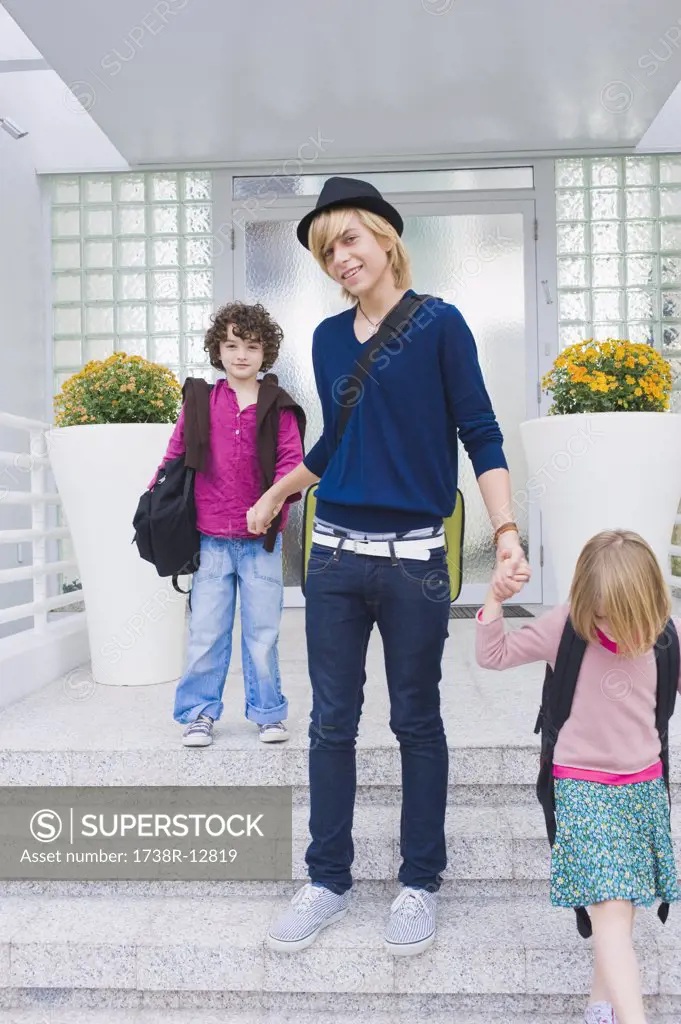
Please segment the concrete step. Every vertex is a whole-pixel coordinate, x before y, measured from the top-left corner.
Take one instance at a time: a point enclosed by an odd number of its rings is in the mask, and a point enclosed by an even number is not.
[[[292,786],[298,788],[298,800],[305,801],[308,781],[307,748],[288,743],[265,748],[255,740],[246,748],[222,747],[218,744],[206,749],[143,750],[71,749],[52,750],[30,749],[30,736],[25,749],[0,750],[0,786],[7,786],[240,786]],[[458,747],[450,744],[450,786],[494,788],[505,787],[530,788],[536,784],[538,768],[538,747]],[[357,753],[358,786],[399,789],[401,778],[400,752],[396,743],[390,746],[359,746]],[[681,747],[672,749],[672,777],[677,793],[681,780]],[[510,794],[497,792],[498,803],[506,802]]]
[[[174,993],[176,1009],[200,1006],[210,993],[363,993],[386,997],[401,994],[429,996],[573,996],[587,993],[591,963],[591,946],[578,937],[572,912],[552,909],[546,899],[457,901],[442,905],[436,944],[421,957],[393,958],[381,944],[389,904],[358,896],[345,920],[323,932],[313,947],[298,955],[277,955],[266,948],[263,941],[271,919],[285,907],[285,900],[260,897],[205,900],[119,897],[51,899],[43,897],[6,898],[0,901],[0,986],[6,1007],[25,990],[89,990],[95,992]],[[681,996],[681,913],[672,914],[665,928],[651,912],[639,916],[636,935],[645,993],[667,997]]]
[[[437,1024],[548,1024],[581,1024],[586,998],[580,995],[460,995],[447,993],[435,995],[344,993],[340,1007],[337,994],[320,992],[314,993],[266,992],[255,994],[229,992],[196,994],[192,1009],[179,1009],[177,993],[100,990],[35,990],[24,990],[16,995],[16,1005],[0,1011],[0,1024],[243,1024],[355,1024],[359,1017],[373,1024],[414,1024],[425,1020]],[[647,996],[647,1024],[677,1024],[681,1007],[681,997]]]
[[[449,806],[446,820],[448,866],[443,877],[456,882],[545,882],[549,878],[550,852],[541,808],[536,804],[532,806],[483,807],[477,806]],[[353,831],[355,851],[353,875],[356,880],[391,882],[396,879],[401,862],[400,849],[400,806],[396,804],[372,804],[356,807]],[[293,812],[293,880],[303,880],[308,877],[304,858],[309,839],[307,806],[295,806]],[[158,884],[171,895],[182,882],[136,882],[142,892],[152,892]],[[681,864],[681,817],[672,815],[672,825],[679,864]],[[207,882],[211,892],[222,883]],[[7,883],[0,882],[0,893]],[[198,887],[205,883],[195,882]]]
[[[37,1009],[0,1011],[0,1024],[357,1024],[357,1012],[337,1012],[312,1009],[286,1012],[276,1008],[247,1011],[209,1010],[95,1010],[63,1009]],[[509,1009],[494,1012],[493,1024],[575,1024],[578,1019],[576,1013],[522,1013]],[[425,1013],[429,1024],[466,1024],[490,1024],[490,1013],[458,1013],[454,1019],[451,1010],[432,1013],[425,1007]],[[414,1024],[413,1012],[384,1012],[370,1011],[370,1024]],[[664,1024],[665,1020],[672,1024],[672,1018],[654,1014],[648,1016],[649,1024]]]
[[[197,785],[292,785],[299,800],[306,799],[310,688],[306,662],[297,660],[288,662],[289,742],[276,746],[259,744],[256,726],[243,720],[242,683],[236,670],[227,677],[224,716],[216,726],[215,745],[203,750],[182,748],[180,727],[171,720],[174,684],[132,687],[82,686],[82,672],[77,672],[0,712],[0,785]],[[451,756],[450,785],[463,788],[453,801],[506,802],[505,786],[521,791],[526,802],[536,781],[538,745],[532,733],[541,689],[541,666],[529,666],[502,674],[479,669],[473,659],[471,623],[453,621],[442,686],[442,708]],[[400,751],[389,726],[389,709],[380,649],[375,646],[367,667],[366,697],[359,734],[357,757],[359,787],[396,791],[400,783]],[[681,714],[671,724],[673,780],[681,786]],[[293,619],[285,617],[288,646],[305,643]]]
[[[27,897],[67,898],[76,897],[98,898],[102,897],[147,898],[162,897],[166,899],[181,898],[203,900],[261,897],[284,900],[291,899],[301,886],[303,880],[271,881],[216,881],[110,880],[83,881],[51,880],[0,880],[0,897]],[[548,891],[548,880],[448,880],[441,886],[440,895],[442,901],[470,901],[494,898],[502,900],[546,898]],[[356,880],[353,887],[358,898],[376,900],[388,906],[399,891],[399,884],[395,878],[383,880]]]
[[[54,750],[45,750],[32,746],[29,733],[22,749],[0,749],[0,785],[9,786],[95,786],[156,785],[175,786],[288,785],[306,790],[308,783],[307,744],[298,746],[291,742],[265,747],[250,735],[251,743],[243,747],[234,747],[218,742],[208,749],[188,749],[181,747],[178,740],[172,749],[139,748],[111,749],[102,747],[88,750],[78,749],[75,744]],[[531,786],[536,782],[538,751],[533,747],[509,749],[500,747],[462,748],[451,746],[450,784],[470,787]],[[359,746],[357,753],[357,774],[359,786],[399,787],[401,777],[400,753],[396,743],[388,746]]]

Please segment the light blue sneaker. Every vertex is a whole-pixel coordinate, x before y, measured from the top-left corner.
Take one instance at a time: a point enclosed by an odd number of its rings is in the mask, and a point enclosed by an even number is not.
[[[434,942],[436,930],[437,895],[420,888],[404,887],[391,906],[390,918],[385,933],[385,948],[394,955],[414,955],[423,952]]]
[[[307,883],[294,896],[289,907],[271,927],[267,936],[267,943],[270,949],[280,952],[296,952],[309,947],[324,928],[342,919],[348,911],[350,900],[350,891],[338,895],[325,887]]]

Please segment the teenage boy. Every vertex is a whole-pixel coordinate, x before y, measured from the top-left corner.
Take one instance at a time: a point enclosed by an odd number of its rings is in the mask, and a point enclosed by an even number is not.
[[[493,529],[497,552],[494,588],[500,599],[518,592],[530,573],[512,515],[511,487],[501,436],[483,380],[473,337],[457,307],[431,299],[374,362],[361,391],[352,370],[363,347],[405,295],[412,297],[409,258],[401,239],[403,224],[400,214],[368,182],[333,177],[325,183],[315,209],[301,220],[297,236],[353,306],[321,323],[314,333],[312,359],[324,420],[323,435],[298,467],[271,487],[249,512],[249,528],[261,534],[288,496],[320,480],[306,587],[306,634],[313,703],[310,725],[310,844],[306,856],[310,879],[268,934],[269,947],[283,952],[309,947],[321,929],[343,917],[349,907],[353,853],[352,824],[356,785],[355,743],[363,699],[367,643],[374,623],[382,636],[391,709],[390,724],[400,744],[402,767],[401,892],[392,904],[385,937],[388,950],[399,955],[421,953],[435,938],[437,893],[446,863],[445,822],[448,776],[448,750],[440,710],[441,663],[449,616],[449,589],[442,520],[453,512],[457,486],[457,432],[472,462]],[[343,400],[356,403],[338,448],[336,430]]]

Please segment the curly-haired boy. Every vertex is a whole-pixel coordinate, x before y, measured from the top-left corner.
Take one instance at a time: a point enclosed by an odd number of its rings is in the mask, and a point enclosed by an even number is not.
[[[283,593],[281,533],[286,525],[289,503],[301,497],[295,493],[281,509],[267,536],[254,538],[247,527],[247,512],[264,492],[265,462],[275,466],[274,480],[283,478],[302,459],[305,418],[302,408],[279,386],[276,375],[267,373],[261,381],[257,374],[270,369],[277,359],[284,333],[263,306],[232,302],[215,312],[203,345],[214,368],[225,372],[210,393],[210,432],[204,468],[195,474],[196,523],[201,536],[200,565],[193,578],[189,643],[185,670],[176,690],[174,719],[185,725],[183,745],[201,747],[213,743],[213,724],[223,712],[222,695],[231,655],[237,588],[240,594],[242,649],[246,718],[258,724],[262,742],[286,741],[287,700],[282,693],[277,648]],[[165,455],[164,463],[185,454],[189,431],[184,406]]]

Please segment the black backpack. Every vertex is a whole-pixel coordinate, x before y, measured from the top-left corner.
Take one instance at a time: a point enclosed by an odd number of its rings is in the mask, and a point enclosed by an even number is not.
[[[554,671],[547,665],[539,714],[534,731],[542,736],[540,767],[536,790],[538,799],[544,811],[549,842],[553,848],[556,836],[555,797],[553,770],[555,749],[560,731],[570,716],[579,673],[586,646],[585,640],[576,633],[569,616],[560,640]],[[657,671],[656,725],[660,739],[663,770],[671,807],[669,743],[669,723],[674,712],[678,685],[680,661],[679,639],[673,622],[670,618],[654,647]],[[586,939],[592,935],[591,921],[585,907],[576,907],[578,932]],[[669,912],[669,903],[661,903],[658,913],[661,921],[666,922]]]
[[[137,544],[140,556],[153,564],[161,577],[172,577],[173,586],[180,594],[190,593],[178,587],[177,576],[193,574],[199,567],[200,553],[200,535],[197,529],[194,490],[196,471],[203,469],[210,436],[210,395],[214,387],[202,378],[188,377],[183,384],[182,393],[183,397],[185,454],[164,464],[150,490],[145,491],[140,499],[133,521],[135,532],[133,543]]]
[[[179,593],[187,593],[178,586],[177,577],[195,572],[199,565],[200,536],[196,526],[196,514],[194,496],[195,470],[185,466],[185,455],[165,463],[152,488],[144,492],[139,502],[133,521],[135,532],[134,541],[137,545],[140,556],[154,565],[160,577],[172,577],[173,586]]]

